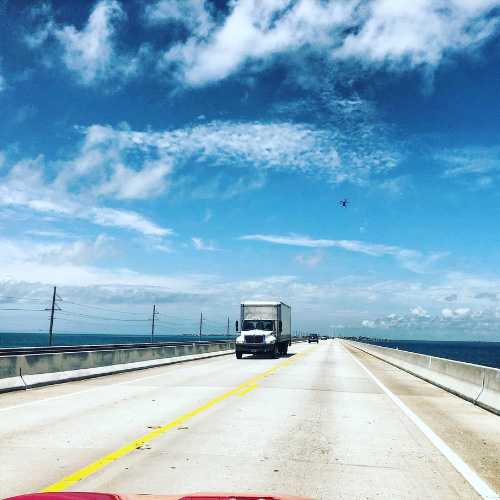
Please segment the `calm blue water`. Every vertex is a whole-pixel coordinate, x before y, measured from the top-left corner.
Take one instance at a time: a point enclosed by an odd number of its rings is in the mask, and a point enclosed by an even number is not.
[[[417,353],[469,363],[496,368],[500,368],[500,342],[477,342],[455,341],[417,341],[413,340],[401,341],[371,341],[366,343]]]
[[[54,333],[52,337],[52,346],[91,345],[116,344],[150,343],[151,339],[151,335],[127,335],[83,334],[60,334]],[[0,333],[0,348],[13,347],[44,347],[48,345],[48,333]],[[200,341],[199,336],[167,335],[154,335],[154,342],[179,342]],[[202,336],[202,340],[226,340],[227,336]],[[235,336],[230,335],[228,340],[234,340]]]

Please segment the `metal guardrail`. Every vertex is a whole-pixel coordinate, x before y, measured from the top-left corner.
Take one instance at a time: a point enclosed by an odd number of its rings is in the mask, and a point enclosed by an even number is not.
[[[108,351],[120,349],[122,350],[147,348],[166,347],[173,346],[173,347],[190,345],[208,345],[234,342],[234,340],[214,340],[212,341],[193,341],[173,342],[151,343],[129,344],[109,344],[66,346],[24,347],[4,348],[0,348],[0,356],[10,356],[34,354],[48,354],[72,352],[97,351]]]

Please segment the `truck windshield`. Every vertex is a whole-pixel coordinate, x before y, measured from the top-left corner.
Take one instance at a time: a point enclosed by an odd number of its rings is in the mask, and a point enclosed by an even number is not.
[[[273,331],[273,321],[259,320],[244,320],[242,330],[245,331],[254,330]]]

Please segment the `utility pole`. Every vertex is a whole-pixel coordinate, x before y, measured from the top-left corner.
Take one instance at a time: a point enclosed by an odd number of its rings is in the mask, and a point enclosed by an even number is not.
[[[227,325],[227,339],[229,339],[229,318],[228,316]]]
[[[158,313],[155,308],[155,304],[153,307],[152,328],[151,337],[151,343],[153,343],[154,335],[155,317]]]
[[[51,346],[52,340],[53,325],[54,319],[54,313],[56,306],[58,311],[62,310],[57,306],[55,305],[56,297],[60,300],[63,300],[57,295],[56,291],[56,287],[54,287],[52,303],[51,309],[47,308],[44,310],[51,310],[51,314],[50,323],[49,333],[48,346]]]
[[[203,316],[201,312],[200,317],[200,327],[199,336],[201,342],[202,339],[202,332]]]

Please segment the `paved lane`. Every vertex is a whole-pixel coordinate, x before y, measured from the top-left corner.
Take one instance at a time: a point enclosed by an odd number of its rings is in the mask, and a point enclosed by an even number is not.
[[[67,384],[0,396],[1,444],[0,497],[42,490],[52,486],[70,491],[95,491],[168,494],[202,490],[263,491],[300,495],[326,500],[338,498],[475,499],[480,497],[435,447],[380,388],[338,342],[326,341],[318,345],[293,345],[290,358],[269,359],[249,356],[237,361],[233,356]],[[84,471],[76,484],[60,482],[79,471],[131,443],[136,443],[118,458]],[[157,426],[159,434],[139,445]],[[399,384],[405,384],[398,374],[394,379]],[[384,376],[390,377],[388,370],[382,370]]]

